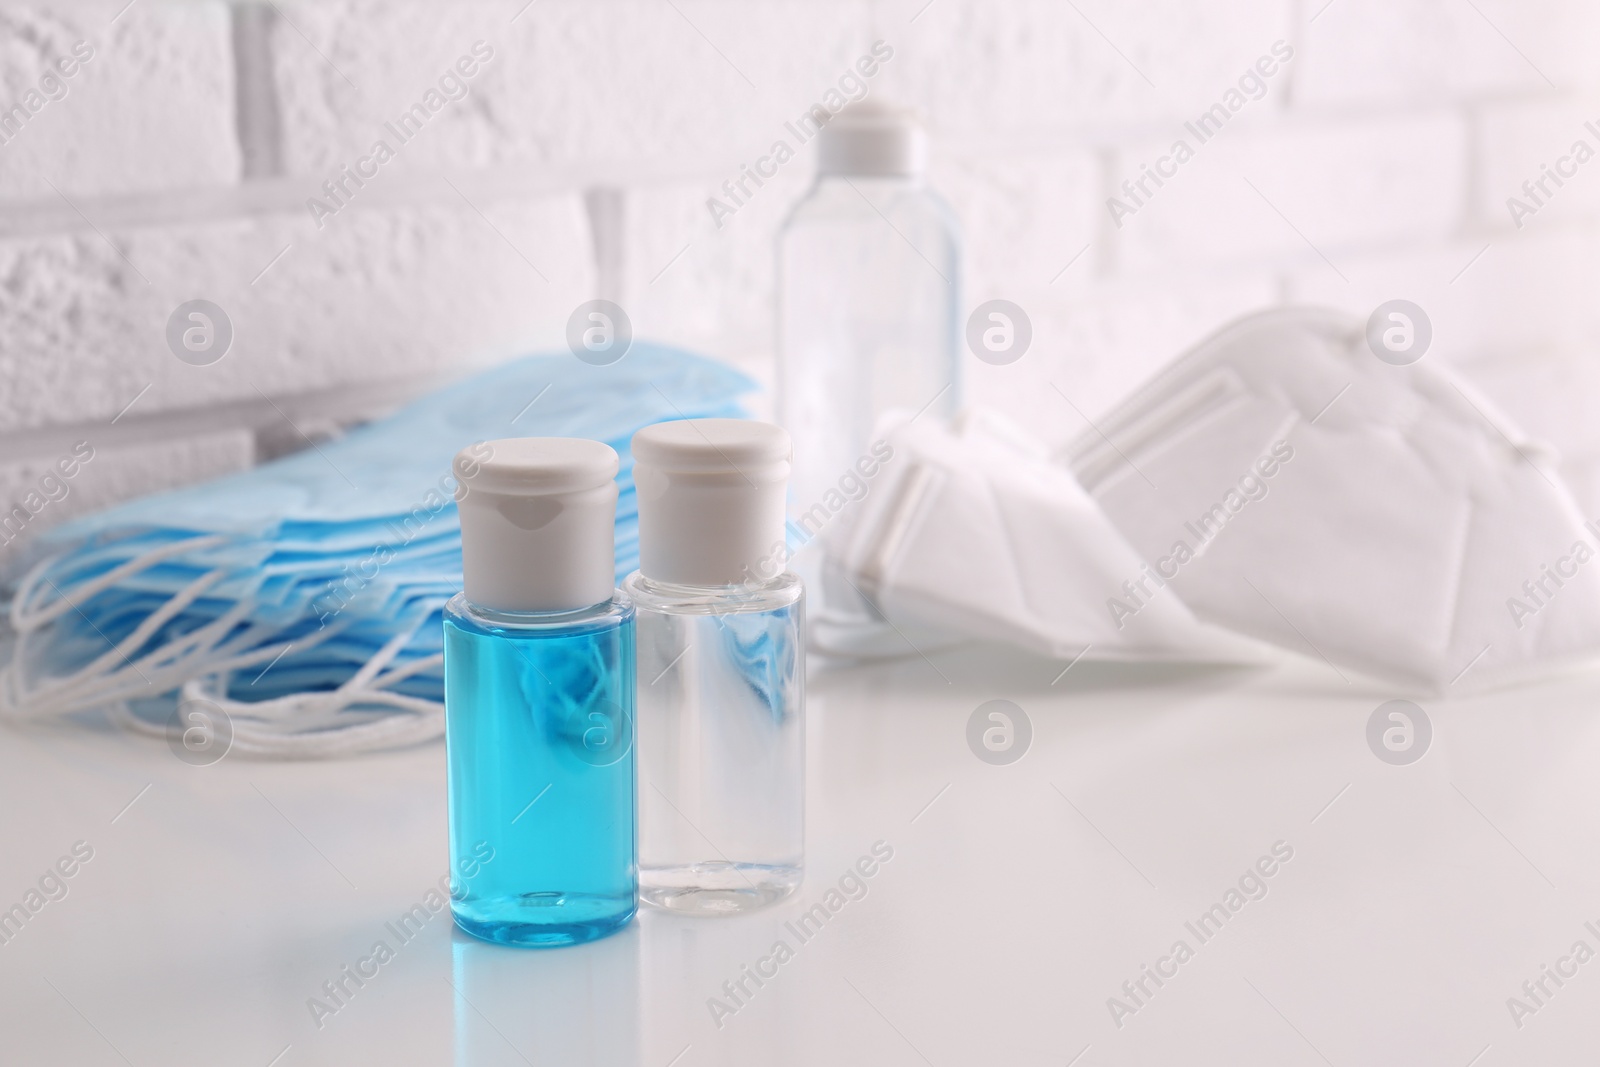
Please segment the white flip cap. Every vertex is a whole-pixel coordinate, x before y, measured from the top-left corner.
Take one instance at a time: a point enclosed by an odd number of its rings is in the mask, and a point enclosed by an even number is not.
[[[823,175],[865,176],[907,176],[920,174],[925,170],[927,153],[926,134],[912,112],[869,101],[863,101],[846,108],[822,125],[818,142],[818,170]]]
[[[791,465],[792,450],[789,433],[774,424],[740,419],[697,419],[659,423],[640,430],[632,439],[639,515],[640,571],[647,579],[675,585],[710,587],[733,585],[764,573],[762,564],[785,539],[785,493]]]
[[[610,600],[615,582],[614,556],[618,455],[602,442],[568,438],[513,438],[487,442],[488,458],[482,458],[483,445],[463,450],[454,460],[462,539],[465,595],[473,604],[501,611],[557,611],[578,609]]]

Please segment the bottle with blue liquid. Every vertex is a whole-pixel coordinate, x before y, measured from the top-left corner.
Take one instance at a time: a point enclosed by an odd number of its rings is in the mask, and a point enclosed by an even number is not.
[[[712,915],[757,908],[791,894],[802,880],[804,843],[804,673],[803,586],[785,567],[785,493],[791,460],[790,436],[776,425],[745,420],[699,419],[660,423],[637,432],[632,442],[639,513],[640,568],[623,583],[638,612],[638,726],[641,898],[654,905],[684,913]]]
[[[498,440],[458,454],[455,465],[462,537],[464,588],[444,609],[444,656],[451,868],[457,878],[451,901],[455,921],[464,931],[489,941],[525,946],[556,946],[590,941],[623,928],[638,905],[634,732],[635,671],[634,608],[614,587],[614,531],[619,457],[604,443],[558,437]],[[493,848],[493,863],[470,863],[481,842]]]

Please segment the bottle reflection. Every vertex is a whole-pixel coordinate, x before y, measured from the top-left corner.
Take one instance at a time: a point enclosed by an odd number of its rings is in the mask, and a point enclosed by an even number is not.
[[[575,948],[531,952],[484,942],[455,929],[451,930],[453,1019],[455,1067],[493,1067],[596,1064],[630,1067],[640,1064],[640,928],[634,924],[609,938]]]
[[[830,1027],[816,1027],[809,996],[821,981],[831,997],[841,990],[824,966],[814,965],[810,980],[798,968],[778,967],[771,953],[780,940],[789,944],[782,957],[794,960],[797,942],[782,925],[797,907],[791,900],[747,916],[723,919],[684,916],[657,909],[644,909],[635,928],[642,936],[642,972],[644,976],[644,1043],[657,1067],[692,1048],[675,1067],[748,1067],[782,1067],[845,1062],[829,1048],[817,1054],[818,1034],[830,1032]]]

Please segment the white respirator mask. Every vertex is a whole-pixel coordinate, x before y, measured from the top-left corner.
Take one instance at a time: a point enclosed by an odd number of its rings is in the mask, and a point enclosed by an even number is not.
[[[891,619],[938,626],[963,636],[1003,638],[1048,654],[1195,659],[1246,660],[1258,644],[1218,633],[1223,629],[1324,661],[1342,676],[1364,672],[1427,693],[1460,693],[1529,678],[1600,653],[1600,524],[1587,525],[1548,448],[1534,442],[1447,367],[1436,361],[1399,366],[1375,356],[1361,321],[1334,311],[1284,308],[1235,322],[1175,361],[1051,461],[987,416],[969,413],[951,429],[905,422],[888,432],[898,458],[890,484],[875,491],[840,556]]]

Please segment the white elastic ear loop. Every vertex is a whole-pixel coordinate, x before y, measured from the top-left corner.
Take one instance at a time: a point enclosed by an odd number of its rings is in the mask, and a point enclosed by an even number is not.
[[[251,606],[243,601],[211,622],[135,661],[128,657],[161,628],[228,575],[228,570],[216,569],[200,575],[143,620],[130,635],[76,672],[32,686],[25,671],[35,634],[77,607],[77,602],[45,575],[47,570],[60,556],[42,562],[28,573],[13,605],[12,618],[18,633],[12,664],[0,672],[0,717],[35,718],[99,707],[110,701],[166,692],[186,682],[198,671],[213,672],[239,669],[267,661],[283,653],[274,638],[285,629],[255,626],[231,640],[223,640],[245,620]],[[219,546],[225,539],[212,535],[149,551],[74,590],[83,603],[121,581],[173,556],[177,551]],[[353,620],[347,617],[295,642],[302,649],[310,648],[347,629]],[[55,590],[58,600],[37,611],[27,608],[43,584]],[[253,650],[235,656],[241,647]]]
[[[123,694],[116,692],[128,686],[149,691],[146,695],[154,695],[162,690],[152,688],[154,680],[141,672],[137,664],[129,658],[129,653],[138,649],[162,626],[225,576],[224,571],[212,571],[202,575],[148,616],[123,641],[114,644],[104,653],[75,673],[41,684],[28,694],[29,704],[38,706],[44,714],[58,707],[69,708],[88,694],[137,695],[137,692]],[[25,663],[25,646],[32,632],[19,635],[16,662]],[[94,624],[69,597],[58,589],[58,593],[67,606],[79,611],[85,621]],[[138,684],[133,683],[133,676],[138,676]]]
[[[250,625],[242,635],[228,636],[248,621],[249,603],[240,602],[213,621],[135,660],[128,659],[165,625],[230,574],[225,568],[206,571],[173,595],[120,642],[77,671],[33,686],[24,669],[31,646],[40,631],[119,582],[183,553],[225,544],[224,536],[206,536],[152,549],[67,592],[47,576],[59,556],[41,562],[26,575],[12,604],[12,623],[18,635],[12,664],[0,672],[0,717],[37,718],[102,707],[113,721],[142,734],[163,736],[166,728],[132,713],[128,700],[181,687],[181,700],[206,699],[228,715],[233,725],[233,748],[246,755],[281,758],[326,758],[425,742],[443,734],[443,706],[437,702],[394,692],[389,687],[442,666],[442,652],[423,657],[395,669],[389,666],[432,614],[424,611],[369,658],[354,676],[334,691],[293,694],[260,702],[238,701],[225,696],[231,673],[278,659],[290,648],[305,651],[349,628],[355,619],[346,616],[285,646],[278,638],[286,628]],[[44,604],[44,589],[53,590],[57,598]]]
[[[232,730],[231,751],[256,758],[330,758],[421,743],[441,736],[444,729],[443,706],[437,702],[388,691],[389,686],[442,665],[443,653],[433,654],[385,673],[385,668],[415,635],[432,613],[419,611],[410,626],[394,636],[365,663],[355,676],[332,692],[299,693],[257,702],[235,700],[226,696],[229,671],[213,672],[183,684],[180,701],[204,700],[227,714]],[[134,715],[123,700],[107,706],[113,720],[138,733],[164,737],[165,727]],[[381,707],[407,713],[358,718],[352,713]],[[342,719],[355,719],[346,725],[335,725]]]
[[[110,700],[153,695],[178,687],[197,673],[240,669],[269,661],[284,652],[278,640],[284,629],[255,626],[230,641],[222,641],[243,619],[250,607],[243,603],[173,644],[156,649],[135,661],[126,659],[126,650],[138,648],[147,637],[211,586],[220,571],[202,576],[144,621],[129,638],[76,673],[30,688],[20,666],[26,661],[33,634],[19,635],[13,667],[6,670],[9,685],[0,690],[0,712],[15,717],[38,717],[97,707]],[[293,643],[304,651],[347,629],[354,620],[346,617]],[[243,654],[234,654],[240,647],[252,650]],[[122,667],[106,671],[120,662]]]
[[[171,600],[157,614],[165,613],[154,627],[140,627],[129,639],[74,673],[33,689],[25,673],[31,635],[78,607],[76,602],[48,577],[48,571],[65,557],[59,554],[40,561],[24,576],[12,601],[10,615],[17,640],[11,666],[6,670],[7,684],[0,689],[0,713],[21,714],[49,714],[62,708],[61,698],[80,691],[114,661],[127,658],[120,648],[137,648],[148,635],[215,583],[214,572],[202,576],[174,597],[182,601],[170,612]],[[220,546],[227,540],[219,535],[208,535],[153,549],[135,557],[75,589],[84,602],[128,578],[186,551]],[[35,607],[46,585],[56,593],[57,600],[44,607]]]
[[[208,688],[198,678],[184,686],[181,700],[206,700],[229,716],[233,736],[230,750],[246,756],[262,758],[332,758],[426,742],[442,736],[444,728],[443,705],[421,699],[374,689],[358,692],[303,693],[258,703],[233,701]],[[106,705],[113,720],[133,731],[152,736],[165,736],[166,728],[133,714],[123,700]],[[345,717],[364,707],[389,709],[410,714],[385,714],[349,725],[301,732],[330,716]],[[265,711],[272,719],[252,718]]]
[[[11,605],[11,626],[19,633],[35,630],[72,609],[72,605],[46,577],[46,572],[65,557],[62,553],[43,560],[29,570],[19,584]],[[207,535],[146,551],[79,587],[78,591],[85,594],[85,600],[120,583],[124,579],[149,569],[159,563],[188,552],[224,545],[228,539],[221,535]],[[32,605],[42,583],[55,588],[60,599],[45,607],[33,609]]]

